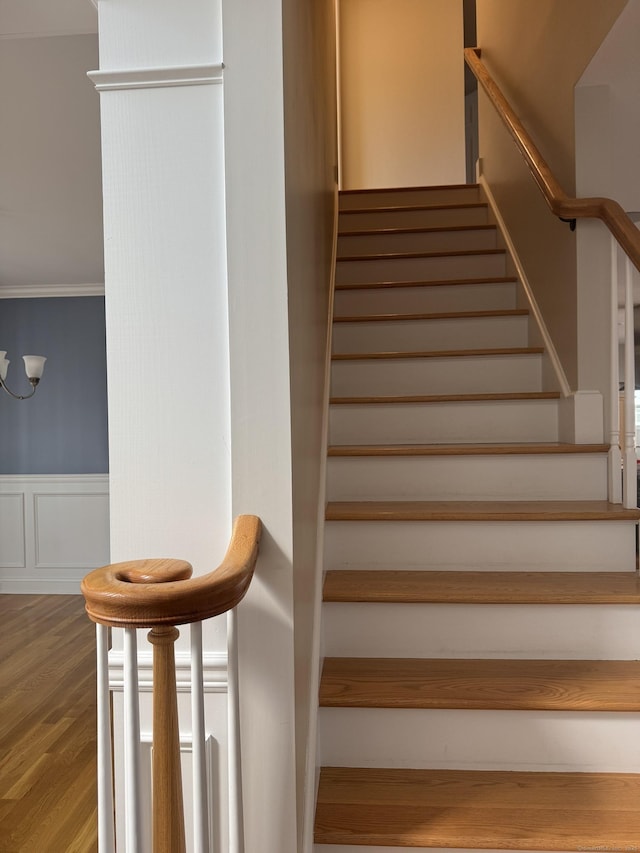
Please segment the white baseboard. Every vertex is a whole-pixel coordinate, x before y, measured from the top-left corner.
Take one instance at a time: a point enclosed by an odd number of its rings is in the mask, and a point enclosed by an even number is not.
[[[0,475],[0,593],[78,594],[81,579],[91,570],[109,562],[109,480],[107,474],[94,475]]]
[[[559,401],[559,441],[579,444],[602,443],[604,439],[603,429],[604,421],[604,401],[601,393],[597,391],[579,391],[565,397]]]

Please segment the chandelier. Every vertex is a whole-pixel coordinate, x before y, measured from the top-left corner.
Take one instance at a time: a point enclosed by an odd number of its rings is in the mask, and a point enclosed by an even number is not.
[[[6,382],[7,371],[10,363],[6,356],[6,351],[0,351],[0,385],[9,395],[15,399],[22,400],[30,398],[34,395],[43,373],[46,357],[31,355],[27,355],[23,356],[27,378],[32,387],[31,393],[24,395],[16,394],[7,387]]]

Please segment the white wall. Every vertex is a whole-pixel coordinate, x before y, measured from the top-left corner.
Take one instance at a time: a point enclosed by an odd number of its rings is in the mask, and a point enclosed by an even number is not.
[[[575,92],[576,150],[576,190],[580,196],[602,196],[614,198],[628,211],[640,211],[640,171],[638,167],[638,137],[640,133],[640,62],[637,49],[637,40],[640,29],[640,0],[629,0],[578,82]],[[599,350],[589,344],[597,336],[603,337],[610,322],[610,266],[611,238],[607,229],[598,222],[583,224],[578,234],[579,306],[579,372],[583,382],[608,390],[608,359],[603,359]]]
[[[295,853],[296,832],[293,568],[292,472],[285,194],[282,11],[279,0],[223,0],[227,217],[231,373],[232,475],[232,512],[252,512],[263,518],[264,530],[256,576],[239,611],[240,681],[246,849],[271,853]]]
[[[576,104],[576,120],[582,122],[576,133],[577,180],[581,193],[604,193],[614,198],[627,210],[640,210],[640,171],[638,167],[638,140],[640,136],[640,60],[637,47],[640,30],[640,0],[629,0],[578,82],[576,94],[581,99]],[[593,102],[588,97],[593,88],[606,87],[606,91],[593,91]],[[603,109],[603,98],[606,99],[606,117],[599,111]],[[590,160],[585,159],[589,151],[593,153]],[[599,112],[589,114],[593,108]]]
[[[202,0],[176,4],[168,0],[108,0],[100,8],[101,72],[93,77],[102,92],[106,283],[112,497],[112,560],[164,554],[191,560],[198,573],[212,568],[224,552],[232,514],[256,513],[265,525],[256,575],[238,613],[246,849],[270,853],[295,853],[298,849],[295,737],[297,717],[304,729],[309,723],[310,627],[301,626],[302,670],[296,708],[295,610],[306,616],[313,604],[314,567],[303,563],[315,551],[321,464],[321,419],[328,311],[330,238],[334,157],[330,126],[318,135],[318,127],[330,113],[333,93],[326,88],[332,50],[313,29],[331,24],[330,6],[310,14],[305,2],[287,9],[288,129],[285,125],[282,6],[277,0],[223,0],[222,11]],[[224,84],[190,85],[183,67],[221,62],[221,20],[224,28]],[[224,711],[209,696],[207,726],[223,752]],[[225,625],[216,620],[205,641],[206,654],[225,656]],[[296,481],[311,476],[297,511]],[[143,728],[146,734],[150,716],[144,703]],[[299,560],[302,586],[295,580]],[[320,51],[313,61],[306,51]]]
[[[449,0],[340,0],[340,59],[341,93],[342,188],[356,188],[465,183],[463,28],[462,3]]]
[[[298,851],[304,850],[304,809],[307,804],[307,844],[310,840],[315,798],[315,719],[318,703],[319,650],[318,640],[322,574],[322,561],[318,559],[324,527],[324,483],[326,452],[326,432],[328,377],[328,344],[333,237],[336,197],[335,174],[337,157],[336,116],[335,43],[336,28],[334,0],[320,0],[311,4],[304,0],[287,0],[283,4],[285,164],[290,371],[291,383],[294,627],[296,730],[296,771],[298,814]]]

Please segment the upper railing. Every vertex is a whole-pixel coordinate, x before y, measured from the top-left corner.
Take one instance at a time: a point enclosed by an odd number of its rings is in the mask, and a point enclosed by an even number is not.
[[[595,197],[589,198],[574,198],[567,195],[558,182],[530,136],[482,62],[480,48],[465,48],[465,60],[494,106],[524,158],[530,171],[546,202],[554,215],[567,220],[582,218],[596,218],[602,220],[636,268],[640,271],[640,231],[618,203],[610,198]]]
[[[634,345],[633,266],[640,271],[640,232],[633,221],[616,201],[608,198],[572,198],[564,192],[526,130],[480,59],[481,51],[477,48],[467,48],[464,52],[466,62],[483,88],[511,135],[552,213],[564,220],[572,222],[572,229],[577,218],[598,218],[607,226],[611,234],[610,349],[608,489],[609,501],[623,504],[628,508],[637,507],[637,471],[635,435],[635,349]],[[624,359],[621,371],[619,343],[623,343]],[[619,328],[619,313],[621,309],[624,316],[624,328]],[[621,408],[624,416],[624,430],[621,424]]]
[[[111,741],[112,723],[110,709],[108,669],[109,628],[124,628],[124,711],[125,853],[144,853],[148,848],[143,829],[140,751],[140,726],[136,628],[152,628],[147,637],[153,646],[153,691],[152,832],[154,853],[185,853],[185,842],[174,646],[179,633],[175,625],[190,624],[194,829],[194,853],[209,853],[202,659],[202,620],[233,610],[249,588],[257,558],[262,523],[255,515],[237,517],[230,544],[220,567],[208,574],[191,579],[192,569],[188,562],[166,559],[125,562],[97,569],[86,576],[81,584],[89,616],[97,625],[98,667],[98,805],[99,853],[115,853]],[[237,752],[237,696],[231,694],[238,679],[233,671],[235,650],[229,648],[229,687],[230,763]],[[239,768],[230,767],[230,781],[234,778]],[[230,833],[241,834],[241,828],[230,826]],[[230,790],[230,802],[237,795]]]

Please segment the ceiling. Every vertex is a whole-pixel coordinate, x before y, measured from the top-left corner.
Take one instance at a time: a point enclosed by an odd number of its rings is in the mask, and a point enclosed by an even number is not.
[[[62,295],[99,292],[104,280],[103,254],[99,98],[86,73],[98,67],[97,10],[89,0],[0,0],[0,119],[4,131],[0,135],[0,297]]]
[[[97,33],[97,10],[91,0],[0,0],[0,37],[11,37],[46,36]]]

